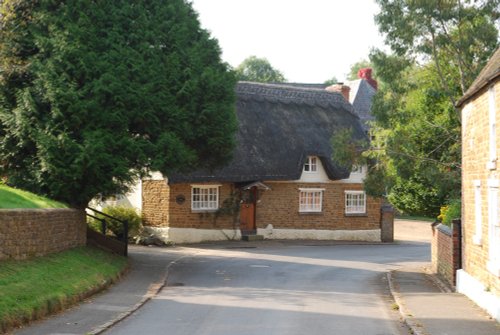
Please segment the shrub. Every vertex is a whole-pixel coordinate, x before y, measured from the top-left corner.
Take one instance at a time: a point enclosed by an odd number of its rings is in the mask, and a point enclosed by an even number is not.
[[[108,206],[103,209],[102,212],[122,221],[127,221],[129,229],[129,235],[130,237],[134,236],[138,234],[141,228],[142,224],[142,219],[135,209],[131,207],[119,206]],[[95,215],[100,218],[105,218],[107,225],[107,227],[114,235],[119,237],[123,235],[123,225],[115,220],[107,218],[100,214]],[[97,231],[101,232],[101,222],[95,219],[90,219],[88,225],[93,229]]]
[[[441,207],[440,210],[440,215],[438,216],[438,220],[444,224],[450,226],[451,226],[451,224],[452,220],[457,219],[461,217],[461,201],[458,199],[453,199],[455,200],[450,200],[447,205]]]

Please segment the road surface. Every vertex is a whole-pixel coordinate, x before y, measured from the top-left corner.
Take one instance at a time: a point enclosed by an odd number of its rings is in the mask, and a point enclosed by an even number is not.
[[[167,286],[154,298],[135,313],[109,330],[106,334],[227,335],[232,334],[245,335],[302,334],[397,335],[408,334],[408,329],[400,322],[398,313],[392,309],[393,303],[389,294],[385,273],[409,264],[418,265],[429,262],[430,247],[428,243],[430,231],[429,224],[399,221],[396,225],[396,236],[401,242],[393,245],[347,244],[308,241],[292,242],[227,243],[200,245],[185,248],[191,256],[181,259],[170,267]]]

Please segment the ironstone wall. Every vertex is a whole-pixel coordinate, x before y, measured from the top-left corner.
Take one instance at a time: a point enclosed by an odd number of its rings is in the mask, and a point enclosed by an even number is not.
[[[456,271],[461,268],[461,224],[460,220],[453,220],[452,226],[451,228],[442,224],[432,224],[432,230],[433,234],[431,248],[432,270],[435,274],[436,273],[450,285],[455,288],[456,282]]]
[[[86,229],[85,212],[82,210],[70,209],[0,209],[0,259],[24,259],[29,257],[40,256],[84,245],[86,244]]]

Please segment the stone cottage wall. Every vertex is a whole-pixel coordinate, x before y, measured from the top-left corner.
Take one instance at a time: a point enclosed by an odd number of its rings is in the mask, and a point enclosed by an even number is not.
[[[40,256],[84,245],[86,244],[86,227],[85,214],[83,210],[69,209],[0,209],[0,259],[22,259],[34,256]]]
[[[346,183],[320,183],[264,182],[271,189],[266,191],[260,190],[256,211],[256,221],[258,232],[268,238],[301,238],[324,239],[351,239],[380,241],[381,200],[367,197],[367,210],[365,214],[345,214],[345,190],[362,190],[362,184]],[[230,211],[216,212],[196,212],[191,209],[191,199],[192,185],[187,183],[169,185],[163,180],[144,180],[143,185],[143,211],[144,223],[151,232],[168,240],[189,241],[199,241],[211,239],[225,239],[227,234],[236,239],[239,233],[239,213]],[[324,188],[322,213],[299,213],[299,190],[301,188]],[[239,190],[232,183],[203,183],[203,185],[219,185],[219,206],[224,209],[226,201],[239,194]],[[326,230],[337,233],[325,234]],[[290,230],[297,231],[290,235]]]
[[[160,180],[142,180],[142,209],[143,225],[152,227],[168,226],[169,220],[170,189],[170,188],[164,179]]]
[[[231,213],[227,213],[216,215],[216,212],[195,212],[191,210],[191,184],[172,184],[170,188],[171,197],[169,202],[170,216],[169,226],[175,228],[217,229],[229,229],[240,228],[234,226],[234,220]],[[233,184],[227,183],[201,183],[204,185],[221,185],[219,188],[219,207],[223,206],[225,200],[229,199],[235,190]],[[181,203],[179,199],[185,199]],[[239,216],[236,217],[238,221]]]
[[[143,180],[143,202],[142,207],[143,221],[144,225],[151,227],[185,228],[206,229],[234,229],[233,218],[230,214],[219,215],[217,217],[214,212],[193,212],[191,209],[191,184],[177,184],[169,185],[163,180]],[[219,205],[221,206],[226,199],[230,198],[234,188],[232,184],[226,183],[222,184],[216,183],[203,183],[203,185],[222,185],[219,189]]]
[[[257,206],[257,224],[258,228],[265,228],[270,224],[276,229],[306,229],[329,230],[367,230],[380,229],[380,216],[381,200],[376,199],[369,197],[367,199],[366,214],[355,214],[353,215],[345,214],[345,198],[344,191],[349,190],[363,190],[362,184],[332,183],[292,183],[264,182],[272,189],[263,192],[260,201]],[[322,213],[299,213],[299,188],[322,188],[326,190],[323,193]]]

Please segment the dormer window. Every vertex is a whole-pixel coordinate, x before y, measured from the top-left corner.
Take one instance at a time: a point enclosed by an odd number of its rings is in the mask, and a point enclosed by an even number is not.
[[[317,157],[312,156],[308,156],[308,157],[304,165],[304,169],[303,170],[304,172],[313,173],[317,172]]]
[[[352,168],[351,173],[356,174],[362,174],[363,172],[363,165],[353,165]]]

